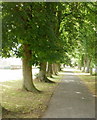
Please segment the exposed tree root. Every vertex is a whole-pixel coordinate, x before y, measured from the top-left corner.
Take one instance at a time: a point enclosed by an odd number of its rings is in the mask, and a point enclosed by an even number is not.
[[[38,93],[42,92],[36,88],[35,87],[30,90],[29,90],[25,87],[23,87],[23,90],[29,92]]]

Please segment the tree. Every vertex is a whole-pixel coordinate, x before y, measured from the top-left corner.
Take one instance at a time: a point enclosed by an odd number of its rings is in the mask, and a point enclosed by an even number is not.
[[[95,12],[96,8],[95,10],[91,3],[88,4],[85,4],[86,6],[85,10],[88,12],[86,12],[87,16],[83,18],[85,19],[84,20],[83,24],[84,28],[81,28],[80,31],[80,38],[82,46],[83,51],[84,49],[83,53],[84,51],[84,56],[85,60],[84,65],[86,68],[86,72],[92,71],[91,70],[93,66],[93,62],[95,58],[95,51],[96,47],[95,44],[96,40],[95,33],[96,35],[95,24],[95,16],[96,16]],[[91,12],[90,8],[93,7],[94,13],[93,11]]]
[[[32,91],[37,91],[33,83],[32,76],[32,67],[31,63],[32,59],[32,52],[33,54],[32,47],[32,41],[34,40],[35,43],[35,39],[37,30],[37,24],[33,23],[34,20],[35,22],[34,14],[36,14],[34,10],[33,10],[36,4],[37,7],[37,4],[27,3],[3,3],[3,11],[2,9],[3,19],[2,23],[3,29],[2,27],[3,33],[3,41],[2,48],[3,48],[2,52],[2,56],[5,57],[9,57],[15,55],[17,57],[22,57],[23,67],[23,76],[24,80],[23,84],[23,88],[29,91],[34,92]],[[33,21],[32,19],[33,17]]]
[[[40,34],[41,31],[42,30],[39,30],[39,34],[39,40],[43,41],[39,44],[39,47],[36,53],[37,58],[38,56],[39,65],[40,63],[40,68],[39,79],[41,79],[41,81],[51,82],[47,79],[46,72],[46,65],[47,61],[49,64],[47,65],[53,64],[51,63],[56,63],[61,57],[62,56],[64,51],[63,46],[65,44],[62,44],[63,42],[62,38],[60,41],[59,37],[59,33],[58,32],[60,27],[58,25],[58,21],[59,23],[58,18],[59,18],[58,15],[58,10],[57,8],[59,4],[55,3],[45,3],[44,6],[46,9],[42,9],[42,15],[43,15],[45,20],[44,24],[39,25],[41,29],[41,28],[45,31]]]
[[[3,33],[2,56],[4,57],[8,57],[13,56],[20,57],[22,58],[23,66],[23,77],[24,81],[23,84],[23,88],[29,91],[37,91],[33,83],[32,76],[32,64],[35,64],[36,62],[40,64],[49,61],[52,56],[52,55],[56,57],[52,59],[52,61],[56,61],[58,59],[58,55],[60,55],[58,48],[60,51],[60,45],[57,41],[58,38],[56,36],[54,30],[53,22],[50,16],[52,14],[53,19],[54,21],[56,18],[56,14],[53,15],[54,14],[50,13],[50,14],[47,13],[47,8],[46,10],[47,5],[44,4],[46,3],[3,3],[3,11],[2,9],[3,17]],[[45,66],[43,68],[45,71]],[[55,8],[57,7],[55,6],[54,6]],[[46,50],[49,49],[49,51]],[[50,12],[50,7],[49,10]],[[43,52],[46,51],[48,52]],[[46,49],[45,47],[46,45]],[[33,60],[34,58],[34,62]]]

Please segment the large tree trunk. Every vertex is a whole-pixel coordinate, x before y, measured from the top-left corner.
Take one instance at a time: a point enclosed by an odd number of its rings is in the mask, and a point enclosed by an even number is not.
[[[53,74],[56,75],[57,75],[58,70],[58,66],[54,63],[53,64]]]
[[[50,83],[51,82],[52,84],[52,81],[49,80],[46,75],[46,69],[47,63],[45,62],[41,62],[40,65],[40,71],[38,76],[39,80],[43,82],[47,82]]]
[[[30,63],[32,59],[32,53],[29,47],[31,47],[27,44],[24,44],[23,47],[23,51],[24,55],[22,59],[23,67],[23,89],[27,90],[28,91],[34,92],[38,91],[35,87],[33,83],[32,74],[32,65],[30,65]]]
[[[58,68],[58,72],[61,71],[61,64],[59,63],[57,64]]]
[[[40,80],[41,81],[45,81],[46,77],[46,62],[42,63],[40,63],[40,71],[38,77]]]
[[[48,63],[48,68],[47,73],[48,77],[51,77],[52,78],[53,71],[52,68],[52,64],[50,63]]]

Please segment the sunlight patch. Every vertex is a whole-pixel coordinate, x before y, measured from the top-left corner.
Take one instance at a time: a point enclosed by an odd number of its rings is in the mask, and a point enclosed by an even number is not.
[[[67,83],[74,82],[76,81],[73,80],[62,80]]]
[[[81,92],[80,92],[76,92],[74,93],[81,94]]]

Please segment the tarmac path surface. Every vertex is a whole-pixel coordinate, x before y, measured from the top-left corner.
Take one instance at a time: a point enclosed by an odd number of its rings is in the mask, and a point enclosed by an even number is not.
[[[42,118],[95,118],[95,98],[90,92],[83,82],[84,81],[81,81],[79,77],[73,73],[73,71],[69,69],[67,69],[67,72],[65,69],[63,77],[61,82],[56,89],[53,96],[52,97],[47,110]]]

